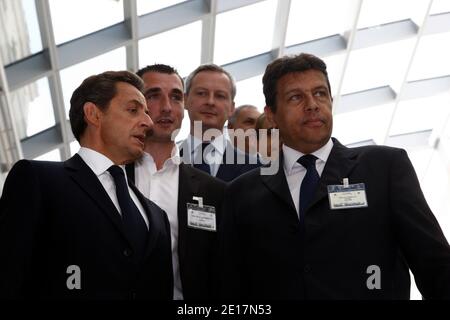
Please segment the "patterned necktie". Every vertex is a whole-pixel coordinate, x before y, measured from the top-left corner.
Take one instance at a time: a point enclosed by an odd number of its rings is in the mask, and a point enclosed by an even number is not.
[[[142,257],[145,251],[147,240],[148,230],[144,220],[136,205],[133,201],[130,195],[123,170],[118,165],[113,165],[108,170],[113,178],[116,186],[116,193],[121,211],[124,230],[130,240],[132,245],[138,256]]]
[[[296,161],[301,164],[307,171],[305,176],[302,181],[300,189],[299,204],[299,212],[300,222],[304,227],[304,221],[305,213],[309,205],[311,204],[320,178],[315,165],[317,158],[313,155],[309,154],[303,156]]]
[[[210,142],[203,142],[201,148],[201,155],[198,155],[197,153],[196,160],[198,161],[194,161],[194,167],[205,172],[209,174],[211,174],[210,165],[207,163],[206,163],[205,159],[211,148],[208,148],[209,145],[210,147]],[[205,150],[206,148],[207,152],[205,152]]]

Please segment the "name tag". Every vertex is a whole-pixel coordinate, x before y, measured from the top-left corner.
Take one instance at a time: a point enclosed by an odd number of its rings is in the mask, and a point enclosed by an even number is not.
[[[204,230],[214,232],[216,231],[216,214],[215,207],[211,206],[203,205],[200,207],[199,205],[191,203],[187,203],[187,219],[188,227],[190,227]]]
[[[339,209],[359,208],[368,206],[365,188],[365,183],[359,183],[357,184],[331,185],[328,186],[328,192],[330,208],[334,210]]]

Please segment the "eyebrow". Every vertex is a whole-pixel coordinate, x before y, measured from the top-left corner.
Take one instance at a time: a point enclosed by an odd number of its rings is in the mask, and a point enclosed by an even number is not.
[[[163,90],[159,87],[153,87],[146,90],[145,89],[144,96],[146,96],[150,93],[162,92],[161,91]],[[182,90],[177,88],[174,88],[170,90],[170,93],[172,93],[174,92],[178,94],[183,94],[183,92]]]
[[[293,89],[292,89],[284,93],[284,95],[288,95],[295,92],[301,92],[306,91],[300,88],[295,88]],[[320,89],[324,89],[328,91],[328,90],[327,86],[323,85],[319,85],[317,86],[312,88],[311,91],[312,91]]]

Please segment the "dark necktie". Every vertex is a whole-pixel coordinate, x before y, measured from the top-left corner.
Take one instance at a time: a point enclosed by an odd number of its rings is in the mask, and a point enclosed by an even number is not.
[[[315,163],[318,158],[313,155],[309,154],[303,156],[296,161],[301,164],[307,171],[305,176],[302,181],[300,189],[299,204],[299,211],[300,223],[303,227],[304,225],[305,212],[312,201],[320,178],[318,173],[316,169]]]
[[[108,169],[114,180],[116,187],[116,193],[121,211],[124,230],[130,240],[132,245],[138,256],[142,257],[144,253],[147,241],[148,230],[144,220],[136,205],[133,201],[130,195],[123,170],[118,165],[113,165]]]
[[[194,161],[194,167],[205,172],[209,174],[211,174],[210,166],[209,164],[205,162],[206,155],[211,148],[208,148],[209,145],[210,147],[210,142],[203,142],[202,144],[201,155],[198,155],[197,153],[196,160],[198,161]],[[205,149],[207,149],[207,151],[205,154]]]

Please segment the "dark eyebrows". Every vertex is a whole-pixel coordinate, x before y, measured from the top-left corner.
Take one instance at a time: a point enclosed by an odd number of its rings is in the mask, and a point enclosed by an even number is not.
[[[148,94],[153,93],[160,92],[161,90],[161,88],[157,87],[151,87],[153,88],[149,88],[144,91],[144,96],[146,97]]]
[[[181,89],[175,88],[171,90],[171,93],[175,93],[178,94],[183,95],[183,91]]]

